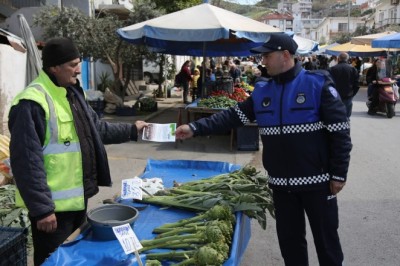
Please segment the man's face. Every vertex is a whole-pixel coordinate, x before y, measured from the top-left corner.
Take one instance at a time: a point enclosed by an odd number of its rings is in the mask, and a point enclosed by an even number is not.
[[[81,72],[80,59],[78,58],[73,60],[72,60],[61,65],[56,66],[50,68],[52,73],[56,78],[59,86],[63,87],[67,87],[73,85],[75,85],[77,81],[77,76],[82,73]]]
[[[284,72],[284,66],[285,64],[283,51],[273,51],[275,52],[271,52],[262,54],[262,63],[266,68],[269,75],[274,76]]]

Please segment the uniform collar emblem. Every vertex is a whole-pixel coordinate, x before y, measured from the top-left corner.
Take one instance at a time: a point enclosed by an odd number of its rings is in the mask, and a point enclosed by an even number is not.
[[[303,94],[305,93],[299,93],[297,96],[296,101],[298,104],[301,104],[305,103],[306,99],[305,95]]]
[[[265,97],[262,102],[262,107],[266,107],[270,106],[271,102],[271,98],[267,97]]]

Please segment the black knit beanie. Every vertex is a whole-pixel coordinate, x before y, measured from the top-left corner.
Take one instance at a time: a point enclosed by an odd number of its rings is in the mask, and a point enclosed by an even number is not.
[[[49,67],[60,65],[80,57],[80,53],[74,44],[71,39],[65,38],[54,38],[47,41],[42,51],[43,70]]]

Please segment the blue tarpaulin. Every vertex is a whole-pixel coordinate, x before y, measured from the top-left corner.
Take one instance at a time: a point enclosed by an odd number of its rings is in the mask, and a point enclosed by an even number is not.
[[[43,265],[72,265],[76,266],[83,265],[139,265],[133,253],[126,256],[118,240],[102,241],[93,238],[90,227],[82,233],[76,240],[60,246]],[[186,182],[233,171],[239,169],[241,166],[225,162],[207,161],[175,160],[153,160],[149,159],[144,172],[140,177],[143,178],[151,178],[155,177],[162,178],[165,187],[172,187],[174,181],[181,182]],[[173,208],[164,208],[159,206],[139,204],[123,199],[122,204],[130,205],[141,209],[138,218],[134,224],[133,229],[139,240],[149,239],[153,239],[156,235],[152,233],[153,229],[166,223],[173,222],[196,215],[192,212]],[[236,222],[230,256],[223,266],[232,266],[239,265],[246,248],[251,235],[250,226],[250,219],[240,212],[236,214]],[[144,264],[146,260],[146,254],[140,254],[141,258]],[[162,265],[171,265],[167,261]]]

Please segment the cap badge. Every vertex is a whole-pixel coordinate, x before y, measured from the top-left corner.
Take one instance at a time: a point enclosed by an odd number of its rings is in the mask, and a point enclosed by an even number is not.
[[[277,49],[280,50],[283,48],[280,46],[278,46]]]
[[[303,94],[305,93],[299,93],[297,96],[296,101],[298,104],[301,104],[305,103],[306,99],[305,95]]]

